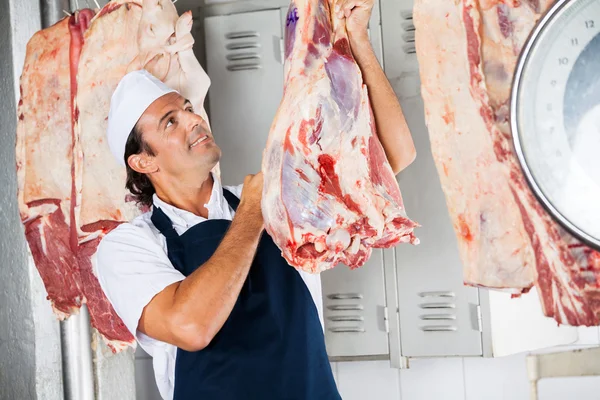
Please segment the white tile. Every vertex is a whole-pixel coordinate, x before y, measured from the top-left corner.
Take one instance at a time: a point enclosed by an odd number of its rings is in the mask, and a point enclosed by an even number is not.
[[[341,397],[345,400],[400,400],[398,377],[398,370],[390,367],[389,361],[365,361],[363,362],[341,362],[337,363],[338,387]]]
[[[529,400],[529,385],[526,366],[526,354],[519,354],[510,356],[494,358],[464,358],[464,365],[466,400]]]
[[[590,327],[586,327],[582,326],[583,327],[578,327],[578,334],[579,338],[576,344],[581,345],[597,345],[600,343],[599,338],[599,327],[595,326]]]
[[[136,394],[136,400],[162,400],[155,381],[151,358],[135,359],[135,372]]]
[[[460,358],[438,358],[436,359],[424,359],[410,360],[409,369],[400,370],[400,378],[401,400],[465,400],[465,393],[463,369],[463,360]]]
[[[560,378],[544,379],[539,381],[538,386],[538,400],[598,400],[600,397],[600,377],[576,377]]]

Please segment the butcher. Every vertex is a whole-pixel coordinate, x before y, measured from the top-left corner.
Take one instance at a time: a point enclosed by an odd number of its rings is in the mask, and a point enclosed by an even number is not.
[[[124,75],[112,96],[108,118],[107,141],[112,153],[127,170],[126,186],[138,203],[150,210],[130,222],[122,224],[102,238],[94,262],[101,287],[117,313],[145,351],[152,357],[156,383],[163,399],[239,400],[244,399],[276,400],[283,399],[314,400],[340,399],[325,347],[319,274],[305,273],[289,266],[264,229],[261,210],[262,174],[248,175],[240,186],[222,186],[212,171],[221,158],[221,152],[207,123],[186,99],[143,69]],[[344,0],[336,11],[337,18],[345,18],[352,52],[361,70],[369,92],[379,137],[395,174],[413,162],[415,149],[399,103],[370,45],[367,30],[374,0]]]

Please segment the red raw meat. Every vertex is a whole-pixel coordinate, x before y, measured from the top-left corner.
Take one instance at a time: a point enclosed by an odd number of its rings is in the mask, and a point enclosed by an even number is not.
[[[102,236],[100,236],[86,242],[80,243],[77,255],[77,259],[81,274],[81,284],[86,300],[90,316],[90,323],[94,327],[101,333],[105,342],[115,353],[135,344],[133,337],[123,322],[116,314],[112,306],[106,297],[92,269],[92,260]]]
[[[559,226],[546,212],[534,196],[526,182],[513,148],[508,109],[513,74],[521,49],[539,18],[553,4],[551,0],[524,1],[464,0],[453,2],[442,0],[418,0],[415,5],[414,18],[424,104],[432,151],[458,241],[466,284],[508,290],[518,295],[536,286],[545,315],[554,318],[557,322],[572,325],[597,325],[600,321],[600,303],[597,254],[579,243]]]
[[[291,4],[288,12],[285,43],[285,84],[284,95],[271,128],[263,160],[264,185],[262,206],[266,230],[281,250],[284,257],[293,267],[314,273],[329,269],[341,262],[352,268],[362,266],[370,256],[373,247],[390,247],[401,242],[419,243],[412,231],[418,225],[409,219],[405,212],[399,187],[377,135],[366,86],[363,84],[361,72],[351,53],[344,21],[333,17],[333,0],[295,0]]]

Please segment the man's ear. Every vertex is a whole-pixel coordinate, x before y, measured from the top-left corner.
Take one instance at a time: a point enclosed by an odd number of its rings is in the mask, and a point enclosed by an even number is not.
[[[152,173],[158,171],[158,167],[155,162],[155,158],[150,156],[144,152],[140,154],[135,154],[131,155],[128,159],[128,165],[135,171],[139,173],[146,174]]]

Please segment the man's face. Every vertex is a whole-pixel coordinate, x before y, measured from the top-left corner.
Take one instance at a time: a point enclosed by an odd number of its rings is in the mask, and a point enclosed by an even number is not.
[[[168,176],[185,178],[188,173],[206,175],[216,164],[220,159],[221,151],[214,140],[207,124],[199,115],[195,114],[191,103],[176,93],[170,93],[159,98],[150,105],[139,120],[137,126],[141,133],[143,139],[154,152],[153,161],[160,172]]]

